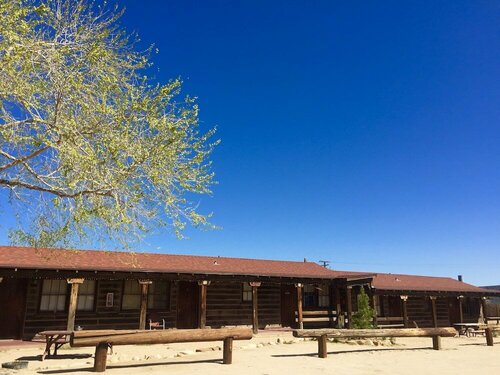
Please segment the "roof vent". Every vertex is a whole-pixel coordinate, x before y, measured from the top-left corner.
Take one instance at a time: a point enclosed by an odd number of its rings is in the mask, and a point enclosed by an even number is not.
[[[463,282],[463,278],[462,275],[458,275],[457,279],[458,277],[458,281]]]
[[[213,265],[218,266],[219,264],[217,260],[216,259],[213,263]]]
[[[396,277],[395,276],[395,281],[399,282],[402,280],[400,278]]]

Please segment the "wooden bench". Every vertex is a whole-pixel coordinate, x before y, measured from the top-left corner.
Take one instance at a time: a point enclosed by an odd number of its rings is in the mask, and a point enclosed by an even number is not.
[[[391,329],[323,329],[311,330],[313,329],[293,330],[293,337],[310,338],[316,338],[318,341],[318,356],[321,358],[327,358],[327,338],[353,338],[400,337],[431,337],[433,342],[433,349],[437,350],[441,350],[441,337],[454,337],[457,331],[451,327],[445,328],[413,328]]]
[[[82,347],[95,346],[94,372],[102,372],[106,371],[107,352],[110,345],[157,344],[162,343],[199,342],[219,341],[223,341],[223,364],[232,364],[232,354],[233,340],[248,340],[252,338],[252,330],[248,328],[222,328],[220,329],[179,329],[151,331],[149,330],[107,330],[75,331],[71,336],[70,345],[73,347]]]
[[[487,322],[492,321],[496,321],[496,324],[499,325],[500,323],[500,317],[486,317],[485,319]]]
[[[302,322],[305,323],[329,323],[330,326],[333,326],[337,320],[337,315],[335,310],[302,310],[302,317],[303,315]],[[299,312],[295,311],[295,317],[296,315],[295,321],[298,322],[298,313]]]

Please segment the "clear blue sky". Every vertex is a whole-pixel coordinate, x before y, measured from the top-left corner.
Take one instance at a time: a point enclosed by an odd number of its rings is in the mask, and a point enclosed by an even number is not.
[[[298,260],[330,260],[333,269],[343,269],[452,276],[463,273],[465,281],[480,284],[500,284],[500,44],[499,1],[344,1],[176,1],[154,2],[129,0],[118,2],[127,9],[122,22],[127,29],[139,32],[144,46],[154,42],[161,52],[154,56],[160,82],[180,75],[184,80],[184,93],[199,97],[202,123],[208,128],[216,125],[222,142],[213,157],[218,182],[212,198],[200,198],[202,212],[215,211],[214,222],[224,228],[216,232],[188,230],[189,240],[179,241],[167,232],[148,238],[141,249],[147,251]],[[3,225],[0,240],[7,241]]]

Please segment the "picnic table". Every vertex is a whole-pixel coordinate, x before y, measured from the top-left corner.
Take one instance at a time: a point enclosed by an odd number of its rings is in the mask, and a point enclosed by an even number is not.
[[[462,335],[469,337],[473,336],[481,328],[482,324],[478,323],[454,323],[453,325],[458,331],[459,336]]]
[[[54,355],[55,357],[57,354],[57,350],[63,345],[70,342],[70,339],[73,332],[71,331],[43,331],[38,333],[45,338],[46,344],[45,350],[42,356],[42,361],[48,356]],[[52,355],[51,353],[51,347],[54,347]]]

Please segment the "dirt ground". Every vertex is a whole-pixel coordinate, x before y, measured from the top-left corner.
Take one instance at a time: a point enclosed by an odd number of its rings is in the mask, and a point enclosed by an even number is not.
[[[397,339],[395,345],[385,340],[381,345],[378,341],[376,347],[371,340],[346,343],[328,343],[328,358],[320,360],[317,356],[317,342],[294,339],[289,332],[263,332],[249,341],[238,341],[234,343],[233,365],[222,365],[222,343],[163,344],[157,345],[115,346],[113,354],[108,356],[108,368],[106,373],[111,375],[126,374],[148,375],[163,374],[188,374],[195,373],[207,375],[241,374],[245,375],[298,374],[333,374],[337,375],[394,374],[462,375],[473,374],[500,374],[500,338],[495,337],[495,347],[486,347],[485,337],[459,337],[442,339],[443,350],[439,351],[432,350],[432,340],[428,338],[405,338]],[[43,346],[26,345],[16,348],[12,348],[0,346],[0,363],[17,360],[29,360],[28,370],[12,370],[0,369],[0,374],[89,374],[93,365],[93,348],[61,348],[58,357],[40,361]]]

